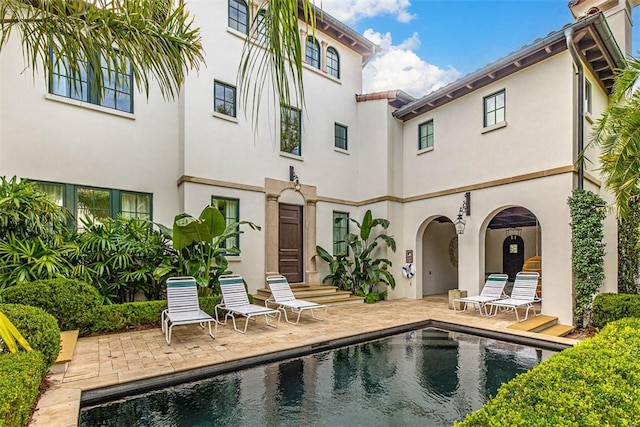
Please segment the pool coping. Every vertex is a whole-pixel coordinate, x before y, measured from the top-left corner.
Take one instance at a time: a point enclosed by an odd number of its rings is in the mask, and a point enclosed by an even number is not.
[[[80,409],[116,400],[128,396],[140,394],[168,387],[196,381],[256,366],[304,356],[379,339],[403,333],[426,328],[436,328],[452,332],[458,332],[554,351],[561,351],[573,345],[502,332],[472,327],[430,319],[421,321],[326,341],[234,360],[138,380],[131,382],[82,391],[80,399]]]

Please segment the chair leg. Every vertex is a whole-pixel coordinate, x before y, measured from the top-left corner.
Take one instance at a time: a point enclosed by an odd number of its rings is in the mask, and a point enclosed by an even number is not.
[[[279,310],[275,313],[273,313],[274,317],[277,312],[277,321],[276,325],[272,325],[269,321],[269,317],[271,317],[271,314],[266,313],[264,314],[267,325],[274,328],[277,328],[278,325],[281,317],[281,313]]]
[[[170,345],[171,337],[171,332],[173,325],[174,324],[167,324],[167,329],[165,334],[165,338],[168,345]]]

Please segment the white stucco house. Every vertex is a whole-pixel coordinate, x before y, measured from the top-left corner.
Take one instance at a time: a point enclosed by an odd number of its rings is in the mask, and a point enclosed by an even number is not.
[[[231,269],[245,277],[251,291],[264,287],[265,274],[285,273],[291,282],[310,286],[319,284],[328,268],[314,258],[316,245],[330,249],[345,231],[334,219],[348,217],[360,220],[367,209],[391,221],[388,233],[396,238],[399,251],[385,255],[392,260],[397,284],[389,298],[420,298],[458,288],[477,295],[489,273],[506,272],[513,277],[525,260],[540,255],[542,262],[542,313],[558,316],[561,323],[572,323],[572,276],[568,197],[580,184],[610,201],[593,163],[581,172],[574,165],[581,142],[588,138],[589,128],[607,104],[614,73],[630,50],[630,2],[593,0],[571,2],[576,21],[419,100],[400,91],[362,94],[362,70],[378,47],[324,12],[319,14],[315,34],[301,33],[305,50],[304,78],[306,106],[290,106],[285,117],[265,99],[256,131],[239,100],[236,76],[245,39],[259,43],[259,28],[251,28],[252,19],[260,13],[255,2],[242,0],[190,0],[188,6],[200,28],[207,62],[200,72],[189,76],[176,102],[165,102],[157,91],[147,99],[129,86],[115,87],[109,99],[98,101],[75,91],[63,74],[47,82],[25,73],[19,42],[15,39],[0,54],[0,175],[24,177],[38,182],[77,216],[90,215],[108,200],[109,215],[124,213],[170,225],[178,212],[197,214],[208,204],[218,205],[229,221],[248,220],[262,226],[262,232],[246,231],[236,242],[243,253],[232,258]],[[617,290],[617,221],[608,215],[605,225],[607,247],[605,292]],[[412,257],[418,272],[412,279],[403,278],[400,267]],[[465,223],[464,232],[458,235],[454,226],[459,214]]]

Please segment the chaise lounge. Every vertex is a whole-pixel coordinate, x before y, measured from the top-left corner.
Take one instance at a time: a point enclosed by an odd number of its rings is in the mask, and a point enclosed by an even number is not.
[[[267,284],[271,291],[271,297],[265,301],[265,306],[273,305],[277,306],[277,309],[283,312],[287,323],[298,325],[303,310],[310,310],[313,319],[322,320],[326,319],[327,306],[308,301],[296,299],[285,276],[280,275],[267,277]],[[292,314],[297,314],[296,322],[288,320],[287,309],[291,310]],[[317,317],[313,310],[319,310],[324,308],[324,317]]]
[[[222,302],[216,306],[216,321],[225,326],[228,317],[232,319],[234,328],[237,332],[246,333],[249,321],[254,316],[264,315],[268,326],[276,328],[282,313],[278,310],[250,303],[248,298],[243,279],[240,275],[233,274],[220,276],[219,280],[222,297]],[[236,322],[236,314],[246,318],[243,330],[238,329]],[[226,311],[223,323],[218,320],[218,308]],[[278,318],[275,326],[268,320],[271,318]]]
[[[490,302],[507,297],[504,294],[504,290],[509,276],[505,274],[491,274],[487,279],[480,295],[453,299],[453,306],[455,311],[465,311],[470,303],[477,308],[481,316],[489,317],[489,314],[486,309],[485,305]],[[457,307],[464,304],[460,310]]]
[[[533,304],[541,300],[536,297],[536,293],[539,277],[539,273],[535,272],[521,272],[517,274],[510,297],[505,299],[498,300],[486,303],[487,306],[491,306],[493,311],[494,316],[499,308],[505,311],[514,310],[518,322],[526,320],[528,317],[529,310],[533,310],[535,317],[541,313],[537,313]],[[525,306],[526,310],[524,319],[520,320],[518,309]]]
[[[209,334],[214,339],[216,334],[211,329],[211,322],[215,322],[214,329],[217,333],[217,321],[208,314],[200,309],[199,305],[196,280],[192,277],[176,277],[167,279],[167,308],[161,314],[161,326],[164,333],[167,344],[170,344],[171,338],[172,328],[177,325],[182,325],[198,323],[203,329],[206,322],[208,324]]]

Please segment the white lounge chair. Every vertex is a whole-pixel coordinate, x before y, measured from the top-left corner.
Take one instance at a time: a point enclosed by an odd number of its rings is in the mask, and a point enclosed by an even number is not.
[[[508,279],[508,275],[504,274],[491,274],[487,279],[479,296],[472,296],[454,299],[453,302],[454,310],[459,311],[457,306],[463,306],[460,311],[465,311],[469,304],[478,308],[481,316],[489,316],[485,306],[489,302],[505,298],[504,289]]]
[[[485,304],[495,311],[494,316],[498,309],[502,309],[506,311],[512,310],[514,311],[518,322],[526,320],[528,317],[529,310],[533,310],[535,316],[540,315],[535,311],[534,303],[540,301],[536,296],[537,285],[539,278],[539,273],[535,272],[520,272],[517,275],[509,298],[493,301]],[[526,307],[525,318],[520,321],[518,310],[521,307]]]
[[[214,322],[214,329],[217,333],[217,323],[215,319],[205,312],[200,309],[198,300],[197,285],[194,277],[175,277],[167,280],[167,308],[161,313],[161,326],[164,333],[167,344],[170,344],[172,330],[173,326],[199,323],[202,328],[204,328],[204,323],[208,323],[209,335],[215,339],[215,333],[211,329],[211,322]]]
[[[275,328],[280,321],[281,311],[250,303],[248,298],[243,279],[240,275],[233,274],[220,276],[219,280],[222,297],[222,302],[216,306],[216,319],[220,324],[225,325],[228,317],[232,319],[234,328],[237,332],[246,333],[247,327],[250,319],[255,316],[264,315],[267,325]],[[246,318],[243,331],[237,328],[235,315],[242,316]],[[219,322],[218,317],[218,308],[226,311],[224,322]],[[268,318],[277,318],[276,325],[271,324]]]
[[[285,276],[278,275],[276,276],[268,276],[266,280],[271,292],[271,297],[265,301],[265,306],[274,305],[285,314],[285,321],[291,324],[298,325],[301,314],[305,310],[310,310],[313,319],[322,320],[326,319],[327,307],[328,306],[312,302],[296,299]],[[298,314],[295,322],[288,320],[287,309],[291,310],[292,314]],[[319,310],[324,308],[324,317],[317,317],[313,310]]]

